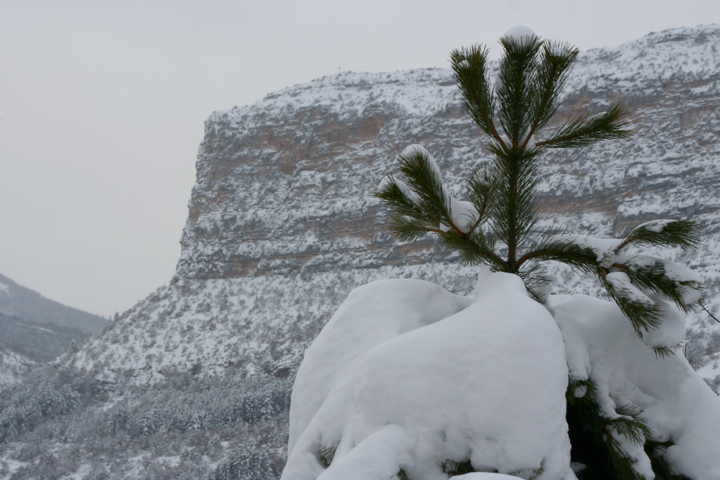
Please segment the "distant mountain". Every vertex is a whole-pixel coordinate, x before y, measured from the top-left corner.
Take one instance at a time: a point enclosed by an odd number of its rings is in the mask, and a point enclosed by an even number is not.
[[[0,275],[0,388],[17,382],[33,368],[40,364],[51,360],[67,350],[74,343],[80,343],[92,333],[107,325],[108,321],[102,317],[84,312],[45,298],[37,292],[21,286],[5,276]]]
[[[40,325],[49,324],[64,328],[77,329],[87,334],[91,334],[101,329],[109,323],[107,319],[97,315],[91,314],[46,298],[37,292],[19,285],[7,277],[0,275],[0,312],[18,317],[28,322]]]
[[[379,278],[413,277],[434,281],[459,294],[471,292],[476,271],[430,241],[403,245],[386,232],[387,213],[371,195],[383,176],[396,170],[395,156],[409,144],[421,143],[437,158],[445,177],[461,191],[463,176],[488,161],[478,129],[464,112],[449,69],[419,69],[392,73],[341,73],[272,93],[256,104],[213,114],[206,123],[178,266],[174,278],[73,352],[65,354],[53,367],[0,395],[0,441],[11,438],[6,472],[17,472],[19,478],[43,478],[43,472],[85,478],[160,478],[210,478],[273,479],[283,465],[287,423],[287,396],[302,353],[352,288]],[[693,216],[705,224],[702,245],[698,252],[659,254],[694,268],[707,279],[707,309],[720,313],[720,169],[720,25],[660,31],[615,48],[597,49],[582,53],[571,74],[561,117],[577,111],[597,111],[617,100],[627,105],[635,134],[631,139],[548,156],[540,166],[543,226],[603,236],[618,236],[635,224],[656,218]],[[702,311],[689,316],[686,356],[716,391],[720,385],[720,325]],[[557,268],[557,292],[599,293],[598,285]],[[52,459],[42,453],[51,449],[58,454]]]

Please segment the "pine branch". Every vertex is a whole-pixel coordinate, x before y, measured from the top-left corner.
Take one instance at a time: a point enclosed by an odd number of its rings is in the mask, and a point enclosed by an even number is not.
[[[383,182],[377,191],[372,195],[382,200],[393,211],[402,216],[406,216],[411,218],[420,219],[424,218],[424,213],[414,201],[409,196],[410,192],[407,191],[407,187],[402,184],[402,182],[389,175]]]
[[[649,298],[640,293],[633,291],[633,286],[619,282],[614,282],[608,277],[609,273],[605,268],[599,268],[598,275],[601,283],[611,299],[620,309],[625,316],[630,322],[637,335],[642,338],[644,332],[656,329],[661,325],[662,321],[661,316],[662,312],[659,306]]]
[[[487,211],[492,197],[493,181],[489,173],[485,170],[482,171],[476,171],[471,177],[469,181],[469,195],[470,201],[478,212],[478,216],[474,224],[470,230],[471,235],[486,219],[485,215]]]
[[[543,45],[542,58],[535,73],[535,77],[531,83],[533,85],[532,100],[530,107],[532,122],[531,131],[522,147],[526,147],[531,135],[543,128],[556,112],[559,106],[559,97],[566,84],[570,67],[578,55],[579,50],[563,43],[545,41]]]
[[[698,292],[702,290],[702,283],[691,279],[681,279],[669,277],[666,270],[666,262],[648,257],[634,257],[622,264],[613,264],[612,267],[627,274],[632,284],[646,290],[658,293],[675,303],[682,311],[687,312],[692,311],[694,302],[688,302],[688,297],[692,294],[691,289]]]
[[[632,131],[628,130],[629,125],[625,119],[626,113],[617,103],[604,113],[593,115],[588,114],[558,127],[549,139],[536,143],[538,147],[555,148],[574,148],[587,146],[602,140],[621,139],[629,137]]]
[[[698,303],[701,308],[714,320],[719,323],[720,323],[720,320],[711,313],[706,307],[702,301],[699,301]]]
[[[537,54],[542,43],[537,36],[518,40],[512,37],[502,37],[500,42],[506,52],[500,60],[497,82],[495,90],[498,100],[498,120],[509,140],[509,150],[517,150],[521,144],[520,137],[530,131],[532,119],[528,107],[532,103],[531,98],[532,91],[531,83],[537,68]]]
[[[544,241],[535,249],[527,253],[517,260],[517,264],[521,265],[530,260],[543,261],[553,260],[566,264],[578,271],[586,273],[593,273],[597,271],[599,265],[596,254],[592,249],[569,240],[550,238]]]
[[[460,235],[453,231],[440,232],[439,236],[442,245],[452,250],[458,251],[462,259],[466,262],[472,265],[487,264],[497,270],[506,271],[507,263],[499,256],[495,252],[495,242],[493,237],[476,230],[471,236]]]
[[[637,445],[643,445],[648,437],[652,437],[652,431],[638,416],[642,410],[625,406],[619,406],[616,410],[619,417],[608,420],[608,424],[615,428],[616,431],[630,440]]]
[[[390,217],[388,227],[392,233],[402,241],[410,241],[418,239],[428,233],[441,233],[439,227],[441,220],[430,215],[417,204],[421,202],[418,196],[403,182],[390,175],[382,183],[378,190],[373,195],[385,202],[393,213]]]
[[[570,378],[566,394],[568,408],[567,417],[572,447],[571,454],[572,461],[585,464],[587,468],[581,472],[580,479],[646,480],[646,477],[635,470],[636,461],[627,454],[617,436],[622,435],[641,446],[652,434],[646,423],[640,418],[638,410],[620,406],[610,419],[600,406],[599,391],[596,382],[591,379],[574,379]],[[579,390],[583,395],[577,396]]]
[[[590,378],[584,378],[580,379],[571,377],[569,380],[568,387],[566,391],[566,401],[571,406],[591,407],[595,402],[598,392],[597,383]]]
[[[471,47],[454,50],[451,54],[450,59],[454,77],[457,83],[463,98],[463,106],[471,117],[486,134],[490,136],[504,149],[506,146],[501,138],[494,125],[493,120],[495,113],[495,100],[487,75],[487,64],[488,48],[476,45]]]
[[[543,305],[547,303],[548,286],[551,280],[547,275],[546,271],[540,264],[533,264],[533,265],[523,270],[518,270],[517,274],[522,280],[528,292],[529,296],[539,303],[543,304]]]
[[[678,247],[686,251],[696,248],[699,242],[699,232],[701,225],[697,222],[690,220],[657,220],[645,223],[634,228],[623,241],[616,251],[619,251],[629,245],[642,245],[661,246]]]
[[[415,203],[427,218],[437,219],[447,225],[452,224],[449,209],[449,199],[445,191],[439,174],[431,167],[429,159],[419,152],[409,157],[399,157],[400,171],[403,176],[403,180],[413,192],[417,199]]]
[[[442,233],[442,231],[425,222],[402,215],[394,214],[389,219],[389,223],[388,228],[400,241],[413,241],[418,239],[429,233]]]
[[[678,343],[680,344],[668,346],[649,346],[654,352],[657,356],[662,358],[672,356],[676,352],[682,347],[682,343]]]

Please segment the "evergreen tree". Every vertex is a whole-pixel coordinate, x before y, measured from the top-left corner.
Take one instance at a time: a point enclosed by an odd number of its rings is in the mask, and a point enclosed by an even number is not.
[[[690,220],[659,220],[637,226],[622,239],[599,239],[579,234],[560,234],[538,231],[537,189],[539,160],[547,150],[585,147],[601,141],[627,138],[630,134],[624,109],[617,104],[598,114],[588,114],[547,127],[560,106],[560,96],[579,50],[567,44],[542,40],[526,29],[505,35],[500,41],[503,50],[494,84],[490,80],[487,48],[479,45],[451,52],[452,69],[466,110],[485,135],[492,158],[487,167],[467,178],[467,201],[458,200],[443,183],[441,172],[429,152],[418,145],[407,148],[399,157],[400,175],[386,177],[375,194],[391,209],[390,229],[400,240],[411,241],[432,233],[443,246],[457,251],[467,263],[489,265],[492,270],[520,275],[532,297],[544,304],[549,284],[542,263],[546,261],[559,261],[580,272],[594,274],[639,335],[658,355],[670,355],[677,346],[655,335],[674,305],[685,313],[700,301],[701,281],[687,269],[663,259],[628,252],[632,247],[657,246],[691,249],[697,245],[698,224]],[[568,412],[573,460],[588,466],[580,475],[581,479],[606,478],[634,480],[643,478],[619,440],[621,436],[646,450],[658,479],[677,479],[661,457],[666,445],[652,441],[652,433],[633,409],[620,407],[613,412],[603,411],[597,403],[592,379],[569,379]]]

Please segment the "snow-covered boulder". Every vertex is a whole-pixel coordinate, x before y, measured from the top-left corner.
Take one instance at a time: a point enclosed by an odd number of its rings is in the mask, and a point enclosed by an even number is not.
[[[475,468],[530,478],[555,480],[576,478],[570,469],[570,449],[565,418],[565,396],[568,374],[562,337],[559,328],[547,309],[529,298],[521,280],[513,275],[497,273],[484,276],[473,299],[455,296],[430,283],[412,280],[384,281],[366,285],[351,294],[306,353],[293,390],[290,424],[289,458],[282,480],[387,479],[403,470],[413,480],[448,479],[442,465],[470,461]]]

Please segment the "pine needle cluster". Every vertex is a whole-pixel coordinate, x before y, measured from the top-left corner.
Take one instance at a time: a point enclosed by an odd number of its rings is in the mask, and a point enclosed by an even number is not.
[[[429,234],[436,236],[440,244],[459,253],[462,259],[471,264],[487,264],[495,271],[520,275],[532,297],[545,304],[549,281],[542,265],[549,260],[564,263],[577,271],[597,277],[611,299],[625,315],[640,338],[659,355],[670,355],[678,346],[652,343],[650,334],[662,326],[664,316],[673,305],[686,313],[701,301],[701,281],[688,270],[664,259],[635,254],[636,247],[677,247],[686,251],[697,246],[699,224],[690,220],[654,221],[638,226],[621,239],[599,239],[578,235],[538,232],[538,161],[548,150],[586,147],[602,141],[626,139],[631,136],[625,110],[617,103],[601,113],[583,115],[551,125],[561,103],[561,94],[579,50],[568,44],[543,40],[533,35],[503,37],[500,41],[503,51],[495,80],[491,81],[487,47],[474,46],[453,51],[450,60],[465,109],[484,134],[492,159],[484,170],[476,171],[467,180],[466,201],[461,201],[443,184],[441,172],[429,152],[418,146],[409,147],[399,157],[399,174],[386,176],[375,195],[391,209],[389,228],[400,240],[411,241]],[[637,470],[636,459],[628,457],[618,439],[646,450],[658,479],[683,480],[672,472],[662,458],[663,445],[652,440],[652,433],[633,408],[604,414],[598,405],[592,380],[571,380],[568,396],[568,416],[574,460],[588,467],[578,475],[580,479],[605,478],[636,480],[644,478]]]

